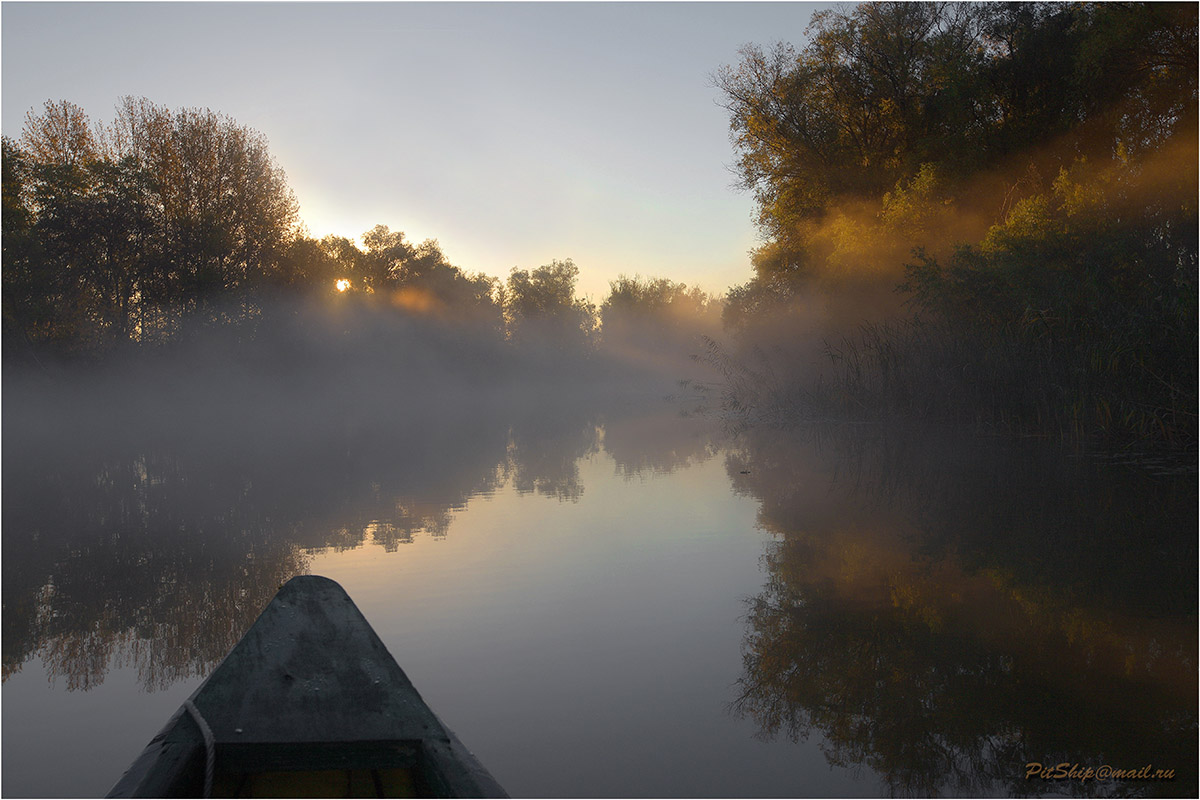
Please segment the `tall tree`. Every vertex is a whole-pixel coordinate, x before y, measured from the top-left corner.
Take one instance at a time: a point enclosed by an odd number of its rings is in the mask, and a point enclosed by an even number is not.
[[[6,355],[24,347],[48,325],[53,315],[53,305],[46,287],[49,278],[48,265],[34,228],[35,216],[31,198],[30,159],[12,139],[4,136],[2,165],[3,205],[0,261],[3,265],[3,330]]]
[[[725,92],[732,136],[739,152],[738,168],[743,186],[754,191],[759,203],[759,221],[764,232],[788,248],[795,260],[803,257],[806,226],[819,221],[832,206],[846,197],[875,197],[915,170],[933,154],[966,153],[987,109],[945,99],[962,95],[980,56],[977,39],[978,13],[968,6],[921,3],[885,3],[860,5],[852,12],[818,12],[809,25],[810,44],[799,52],[784,43],[766,51],[757,46],[743,47],[741,64],[718,71],[715,83]]]
[[[574,297],[579,270],[571,259],[557,260],[529,271],[513,267],[507,282],[504,294],[505,317],[510,338],[517,343],[539,342],[553,349],[583,348],[589,345],[596,325],[595,309],[588,301]]]
[[[13,164],[5,179],[21,183],[10,192],[28,212],[28,231],[38,242],[38,262],[34,264],[18,258],[4,269],[11,277],[8,283],[22,293],[16,300],[40,318],[26,320],[36,326],[28,333],[63,344],[69,349],[94,346],[106,337],[102,322],[113,299],[104,297],[94,278],[101,255],[99,231],[106,227],[99,201],[102,194],[103,163],[96,132],[81,109],[70,102],[46,102],[42,114],[28,113],[20,142],[20,151],[10,145],[4,157]]]
[[[886,192],[913,180],[928,163],[952,188],[970,185],[972,194],[985,190],[979,179],[988,170],[1033,175],[1013,198],[1013,180],[997,182],[997,207],[1009,208],[1020,195],[1035,193],[1077,157],[1110,159],[1119,145],[1135,156],[1196,127],[1196,9],[1195,5],[1042,3],[950,4],[863,3],[852,10],[815,13],[808,30],[809,42],[801,51],[782,43],[767,51],[754,45],[743,49],[740,65],[722,68],[714,78],[725,94],[742,185],[755,192],[765,244],[754,256],[759,274],[800,273],[817,268],[812,238],[831,212],[854,202],[875,203]]]
[[[208,321],[254,313],[254,295],[278,276],[290,244],[297,236],[297,204],[262,135],[208,110],[186,109],[174,112],[143,99],[125,98],[119,106],[115,122],[107,127],[93,125],[79,107],[67,102],[48,102],[40,113],[29,112],[19,145],[7,142],[4,153],[10,226],[15,236],[27,235],[37,242],[38,261],[31,261],[33,249],[25,245],[6,249],[5,283],[22,292],[18,304],[41,317],[24,321],[25,332],[40,339],[93,344],[170,335],[185,315]]]
[[[501,311],[493,296],[496,280],[480,274],[469,274],[448,261],[437,240],[428,239],[417,245],[409,243],[402,232],[389,230],[386,225],[378,225],[361,236],[366,249],[359,260],[360,279],[368,291],[387,294],[393,305],[410,313],[428,314],[461,322],[468,322],[499,330],[502,324]]]
[[[831,319],[858,323],[899,280],[907,261],[908,288],[926,323],[904,341],[898,333],[876,348],[881,380],[910,408],[937,406],[937,397],[910,402],[904,383],[931,385],[956,375],[937,395],[963,398],[962,407],[1004,426],[1043,426],[1072,437],[1087,433],[1186,440],[1195,436],[1197,229],[1197,6],[1193,4],[1006,3],[954,5],[887,2],[814,15],[806,47],[746,48],[740,65],[720,71],[743,186],[755,190],[764,242],[752,255],[756,277],[730,292],[725,319],[748,339],[777,335],[762,320],[788,316],[816,294]],[[889,367],[898,351],[912,358],[905,369]],[[907,380],[924,368],[937,380]],[[814,280],[833,291],[810,292]]]

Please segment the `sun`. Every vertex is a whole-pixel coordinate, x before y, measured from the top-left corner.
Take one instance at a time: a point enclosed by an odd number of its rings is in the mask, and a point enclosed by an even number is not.
[[[338,292],[344,292],[348,290],[351,284],[349,279],[344,278],[336,280],[335,286]]]

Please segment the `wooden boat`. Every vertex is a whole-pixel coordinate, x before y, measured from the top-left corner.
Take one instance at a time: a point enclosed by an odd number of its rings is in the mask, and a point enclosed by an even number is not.
[[[285,584],[238,644],[165,725],[109,793],[109,797],[289,796],[353,797],[374,796],[507,797],[499,784],[428,707],[340,584],[319,576],[300,576]]]

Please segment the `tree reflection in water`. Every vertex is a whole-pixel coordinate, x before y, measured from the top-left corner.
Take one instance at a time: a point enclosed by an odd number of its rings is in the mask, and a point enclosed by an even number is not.
[[[19,386],[6,396],[3,538],[3,675],[6,680],[31,659],[40,657],[51,680],[62,680],[70,691],[92,689],[115,666],[133,666],[145,691],[209,673],[252,622],[283,582],[307,569],[311,554],[372,543],[392,551],[419,535],[447,536],[456,510],[504,485],[566,501],[578,499],[583,491],[577,461],[601,446],[601,406],[565,396],[539,405],[480,396],[474,406],[444,402],[444,395],[391,410],[376,405],[347,412],[344,394],[331,403],[237,405],[211,410],[194,403],[162,419],[131,411],[122,418],[100,417],[115,404],[22,393]],[[649,451],[679,449],[677,438],[691,434],[669,432],[622,445],[630,464],[670,465],[674,456]],[[618,440],[624,422],[613,423]]]
[[[709,429],[671,409],[665,409],[654,415],[642,415],[609,421],[604,428],[603,446],[616,462],[618,472],[628,478],[649,474],[669,474],[676,470],[702,463],[715,456],[717,451]]]
[[[578,460],[596,451],[599,441],[595,419],[579,415],[577,410],[562,406],[552,408],[540,408],[537,414],[527,412],[520,414],[510,427],[507,464],[510,468],[509,476],[519,493],[534,493],[567,501],[577,501],[585,490],[580,480]]]
[[[778,537],[764,559],[768,582],[749,604],[738,712],[756,719],[765,738],[821,736],[831,764],[870,767],[897,793],[927,796],[1068,793],[1195,795],[1196,788],[1197,682],[1195,476],[1155,476],[1137,467],[1112,468],[1091,459],[1066,459],[1032,448],[973,442],[969,448],[926,435],[865,443],[857,435],[785,436],[773,431],[747,434],[728,458],[727,470],[738,487],[762,500],[760,524]],[[1030,761],[1139,768],[1147,764],[1177,769],[1171,783],[1048,784],[1024,779],[1024,765]]]

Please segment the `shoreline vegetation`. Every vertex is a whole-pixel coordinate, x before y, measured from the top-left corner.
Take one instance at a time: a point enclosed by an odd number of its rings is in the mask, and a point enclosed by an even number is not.
[[[720,382],[686,381],[683,391],[745,424],[801,425],[822,420],[959,425],[996,434],[1053,439],[1072,446],[1194,451],[1197,443],[1197,7],[1193,4],[869,4],[814,14],[804,46],[744,47],[739,62],[711,76],[729,111],[738,180],[756,198],[761,244],[750,255],[755,277],[719,298],[668,279],[619,276],[600,305],[575,297],[579,267],[569,258],[495,278],[449,264],[436,240],[414,243],[382,224],[352,239],[308,236],[287,181],[260,134],[206,108],[172,110],[132,96],[120,100],[112,123],[95,123],[70,101],[52,101],[28,114],[20,139],[3,139],[3,331],[5,372],[63,372],[128,361],[210,359],[345,376],[364,358],[353,380],[366,386],[370,368],[420,377],[448,374],[450,387],[510,382],[679,378],[701,367],[719,372]]]
[[[755,193],[764,242],[752,255],[755,279],[731,291],[723,314],[741,349],[714,354],[731,387],[725,405],[755,409],[766,418],[837,416],[886,422],[901,419],[963,423],[993,432],[1117,446],[1163,445],[1195,449],[1197,429],[1197,8],[1182,4],[966,4],[872,3],[814,14],[804,49],[745,47],[739,64],[719,70],[713,81],[725,93],[742,186]]]
[[[530,269],[514,267],[505,281],[465,270],[447,261],[436,239],[413,244],[400,232],[379,224],[354,241],[338,235],[312,239],[297,216],[297,203],[261,135],[209,109],[167,109],[143,98],[122,98],[112,124],[96,124],[70,101],[47,102],[42,112],[29,112],[20,141],[3,140],[3,314],[5,367],[49,374],[116,364],[225,357],[231,365],[255,362],[336,373],[352,368],[413,371],[413,377],[497,376],[508,369],[508,379],[593,371],[593,378],[611,377],[618,361],[636,378],[678,370],[699,331],[720,326],[720,302],[698,289],[665,279],[618,276],[601,306],[575,296],[579,269],[569,257]]]

